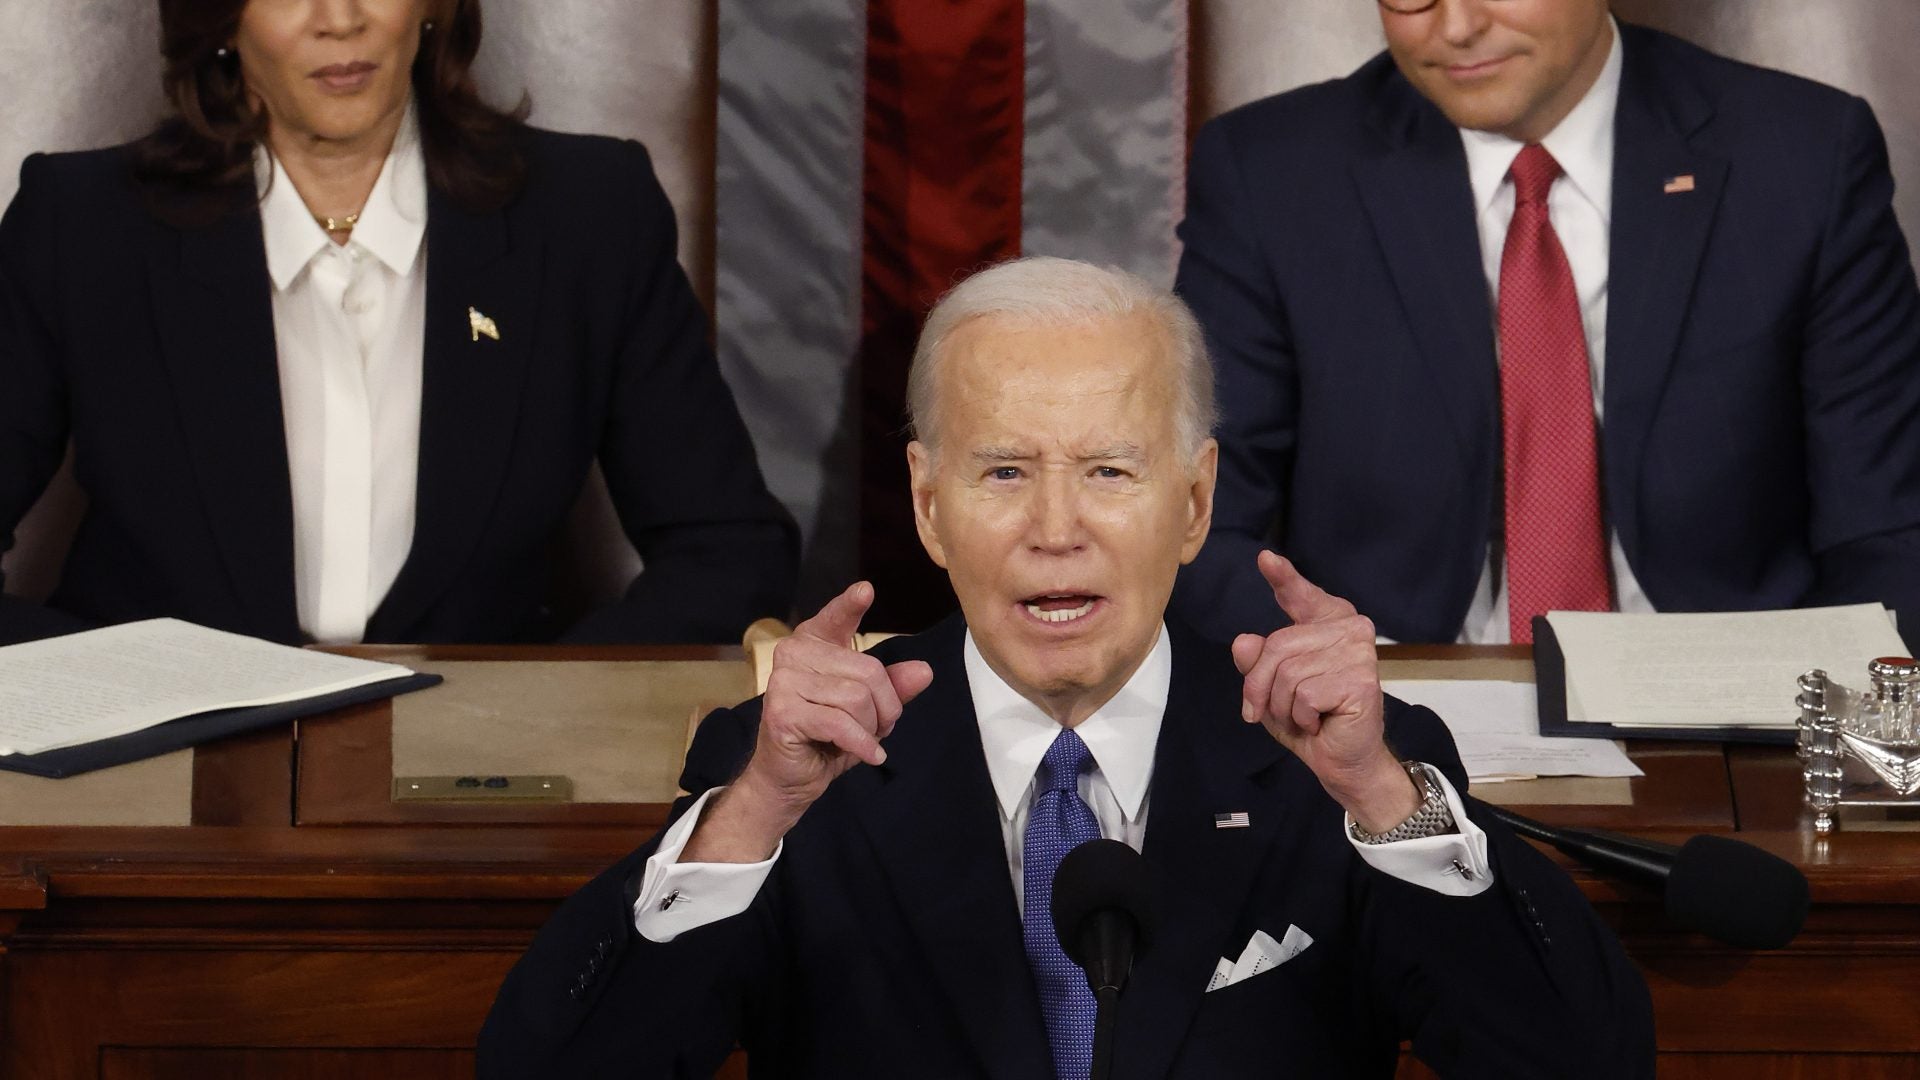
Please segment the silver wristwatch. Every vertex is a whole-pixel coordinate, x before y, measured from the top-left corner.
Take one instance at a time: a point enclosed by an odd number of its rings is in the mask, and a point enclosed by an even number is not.
[[[1385,832],[1376,835],[1367,832],[1356,822],[1349,822],[1350,835],[1355,842],[1371,845],[1385,844],[1443,834],[1453,830],[1455,822],[1438,775],[1432,767],[1420,762],[1402,762],[1423,796],[1421,804],[1410,817]]]

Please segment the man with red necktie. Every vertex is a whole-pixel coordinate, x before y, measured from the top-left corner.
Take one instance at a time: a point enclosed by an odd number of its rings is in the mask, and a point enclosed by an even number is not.
[[[1894,212],[1885,144],[1866,102],[1818,84],[1718,57],[1666,35],[1614,21],[1604,0],[1378,0],[1389,49],[1347,78],[1258,101],[1209,123],[1194,146],[1179,286],[1208,331],[1223,401],[1219,494],[1211,539],[1176,591],[1176,609],[1217,636],[1272,629],[1249,557],[1269,543],[1399,641],[1530,642],[1531,617],[1552,610],[1752,610],[1880,600],[1920,628],[1920,293]]]

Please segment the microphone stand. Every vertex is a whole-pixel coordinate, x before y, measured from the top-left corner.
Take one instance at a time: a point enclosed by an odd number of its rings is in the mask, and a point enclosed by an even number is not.
[[[1096,1014],[1090,1080],[1110,1080],[1111,1066],[1118,997],[1129,972],[1134,945],[1135,927],[1132,919],[1118,912],[1103,912],[1090,919],[1083,933],[1082,942],[1092,939],[1091,955],[1101,959],[1087,969],[1088,983],[1096,998]]]
[[[1582,862],[1656,890],[1663,890],[1679,849],[1670,845],[1606,831],[1555,828],[1497,806],[1488,806],[1492,815],[1520,835],[1545,843]]]
[[[1102,986],[1095,991],[1096,1005],[1096,1022],[1093,1041],[1090,1080],[1110,1080],[1114,1027],[1119,988],[1111,986]]]

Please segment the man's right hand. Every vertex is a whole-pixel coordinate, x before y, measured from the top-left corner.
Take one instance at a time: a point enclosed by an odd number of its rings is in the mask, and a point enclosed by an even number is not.
[[[758,862],[770,857],[781,839],[834,779],[860,762],[879,766],[886,758],[881,742],[889,735],[906,705],[932,682],[933,672],[923,660],[887,665],[850,647],[860,622],[874,599],[871,584],[857,581],[776,645],[754,751],[742,774],[708,805],[680,857],[682,862]]]

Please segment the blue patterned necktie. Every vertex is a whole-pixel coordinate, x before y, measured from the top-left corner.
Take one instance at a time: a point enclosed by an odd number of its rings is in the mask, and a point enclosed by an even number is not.
[[[1066,956],[1056,937],[1049,909],[1054,874],[1065,855],[1078,845],[1100,837],[1099,826],[1091,810],[1078,794],[1077,778],[1090,762],[1089,750],[1073,730],[1064,728],[1049,748],[1039,766],[1022,851],[1024,941],[1046,1023],[1058,1080],[1079,1080],[1090,1075],[1096,1006],[1082,969]]]

